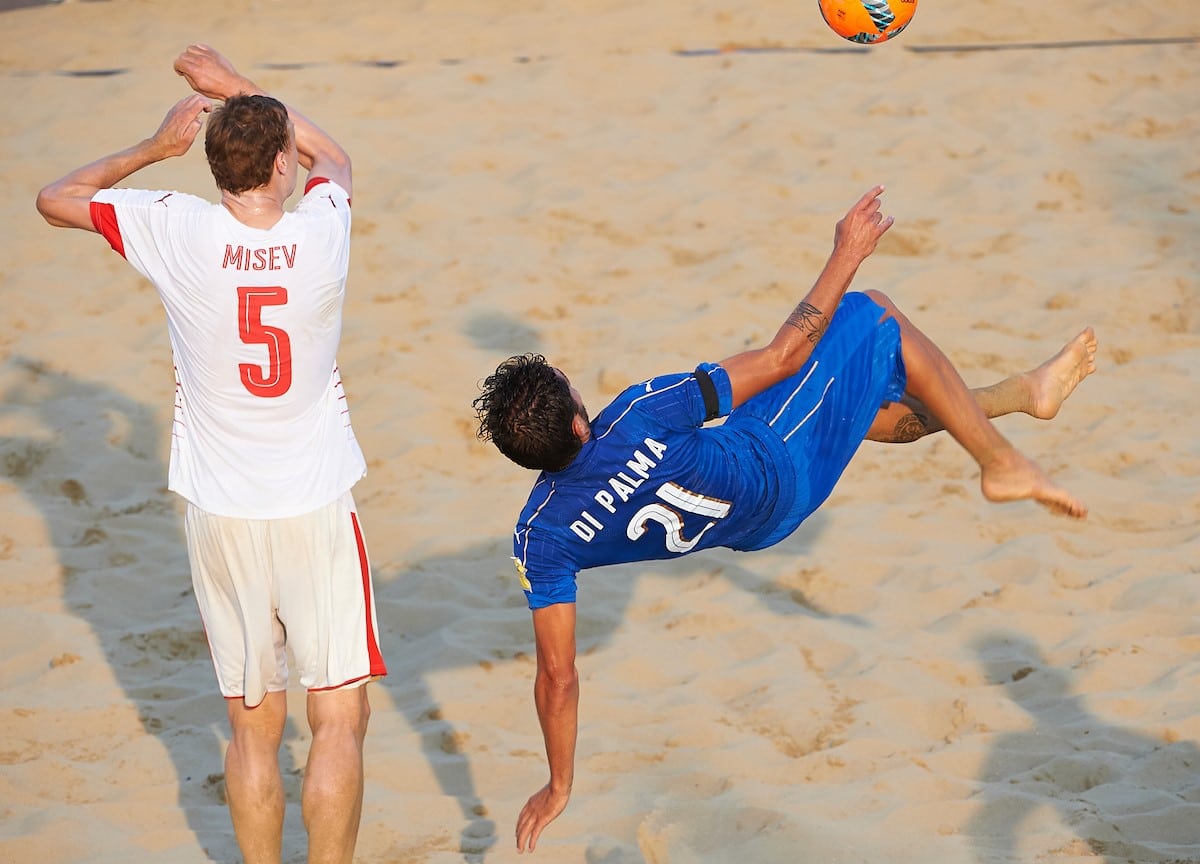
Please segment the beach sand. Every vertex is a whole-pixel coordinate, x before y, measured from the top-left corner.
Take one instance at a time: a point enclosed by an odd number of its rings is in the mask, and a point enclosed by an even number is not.
[[[813,281],[830,248],[834,222],[875,182],[896,222],[854,284],[886,291],[949,355],[972,387],[1035,366],[1088,324],[1100,335],[1098,367],[1050,422],[1001,418],[999,429],[1092,508],[1086,523],[1054,517],[1036,505],[985,503],[973,462],[945,435],[898,447],[864,444],[826,506],[780,546],[747,556],[722,549],[681,559],[586,572],[580,578],[581,723],[573,801],[543,836],[534,860],[562,863],[1097,864],[1200,862],[1200,246],[1200,31],[1193,0],[924,2],[906,34],[869,50],[835,38],[809,0],[372,3],[365,0],[183,4],[113,0],[13,8],[0,14],[0,160],[6,179],[0,222],[0,863],[121,864],[237,861],[221,780],[226,723],[189,582],[178,499],[165,489],[173,378],[162,310],[151,288],[97,236],[48,228],[32,206],[38,188],[72,168],[147,136],[186,87],[169,65],[189,41],[211,42],[258,82],[330,130],[355,158],[354,248],[340,365],[369,472],[355,490],[373,562],[387,680],[374,684],[359,862],[515,862],[514,819],[547,774],[532,696],[533,632],[509,559],[511,529],[533,478],[476,439],[472,403],[480,380],[510,353],[542,351],[570,375],[594,411],[628,384],[766,341]],[[302,692],[295,691],[283,758],[289,798],[284,860],[304,860],[298,797],[307,744]],[[214,194],[200,147],[125,184]]]

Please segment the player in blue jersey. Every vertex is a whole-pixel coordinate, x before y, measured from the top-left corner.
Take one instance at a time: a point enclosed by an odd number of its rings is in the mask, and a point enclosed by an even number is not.
[[[1002,437],[988,419],[1017,411],[1049,420],[1078,383],[1095,369],[1096,337],[1088,327],[1037,369],[970,391],[944,354],[879,292],[846,293],[856,272],[894,221],[880,212],[881,185],[865,193],[836,225],[833,251],[818,279],[769,344],[686,372],[654,377],[625,390],[591,422],[581,399],[564,374],[537,355],[513,356],[487,378],[475,403],[480,435],[521,466],[541,471],[514,530],[514,560],[533,615],[537,660],[535,699],[550,766],[550,781],[528,800],[517,821],[517,849],[534,849],[542,829],[565,809],[571,790],[578,715],[575,628],[576,577],[579,570],[596,566],[676,556],[719,545],[743,551],[765,548],[785,538],[826,499],[863,439],[904,443],[944,429],[980,464],[982,495],[993,501],[1032,499],[1060,514],[1083,519],[1087,508]],[[704,423],[725,416],[725,423],[705,428]]]

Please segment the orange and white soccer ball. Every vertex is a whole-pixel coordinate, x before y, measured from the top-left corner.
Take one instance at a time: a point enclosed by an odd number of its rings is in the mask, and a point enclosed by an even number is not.
[[[883,42],[898,35],[907,27],[916,11],[917,0],[818,0],[820,11],[827,25],[839,35],[852,42],[863,44],[873,44]]]

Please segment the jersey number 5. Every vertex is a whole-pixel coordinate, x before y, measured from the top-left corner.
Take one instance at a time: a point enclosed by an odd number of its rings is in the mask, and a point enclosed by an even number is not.
[[[252,395],[265,398],[283,396],[290,388],[292,377],[292,362],[290,340],[285,330],[262,324],[262,307],[287,304],[287,290],[282,287],[238,287],[238,311],[239,333],[242,342],[249,344],[261,344],[267,347],[268,361],[266,368],[250,363],[239,363],[241,382]]]
[[[730,502],[708,497],[686,489],[672,482],[661,484],[655,494],[666,503],[662,504],[656,502],[643,507],[632,517],[627,527],[627,536],[632,540],[637,540],[646,532],[649,521],[659,522],[666,530],[665,543],[669,551],[682,554],[692,550],[706,531],[714,525],[716,520],[725,517],[731,508]],[[683,518],[680,510],[711,518],[693,538],[688,539],[683,536]]]

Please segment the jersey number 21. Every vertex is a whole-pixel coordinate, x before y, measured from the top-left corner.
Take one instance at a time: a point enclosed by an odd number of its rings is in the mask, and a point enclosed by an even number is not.
[[[705,532],[715,524],[715,519],[723,518],[730,511],[731,503],[688,490],[672,482],[665,482],[656,491],[656,495],[666,503],[655,502],[644,506],[634,514],[627,527],[627,536],[632,540],[636,540],[646,533],[649,521],[659,522],[666,531],[665,541],[668,551],[682,554],[691,551],[697,544]],[[710,521],[692,538],[688,539],[683,536],[683,518],[680,510],[708,517]]]

